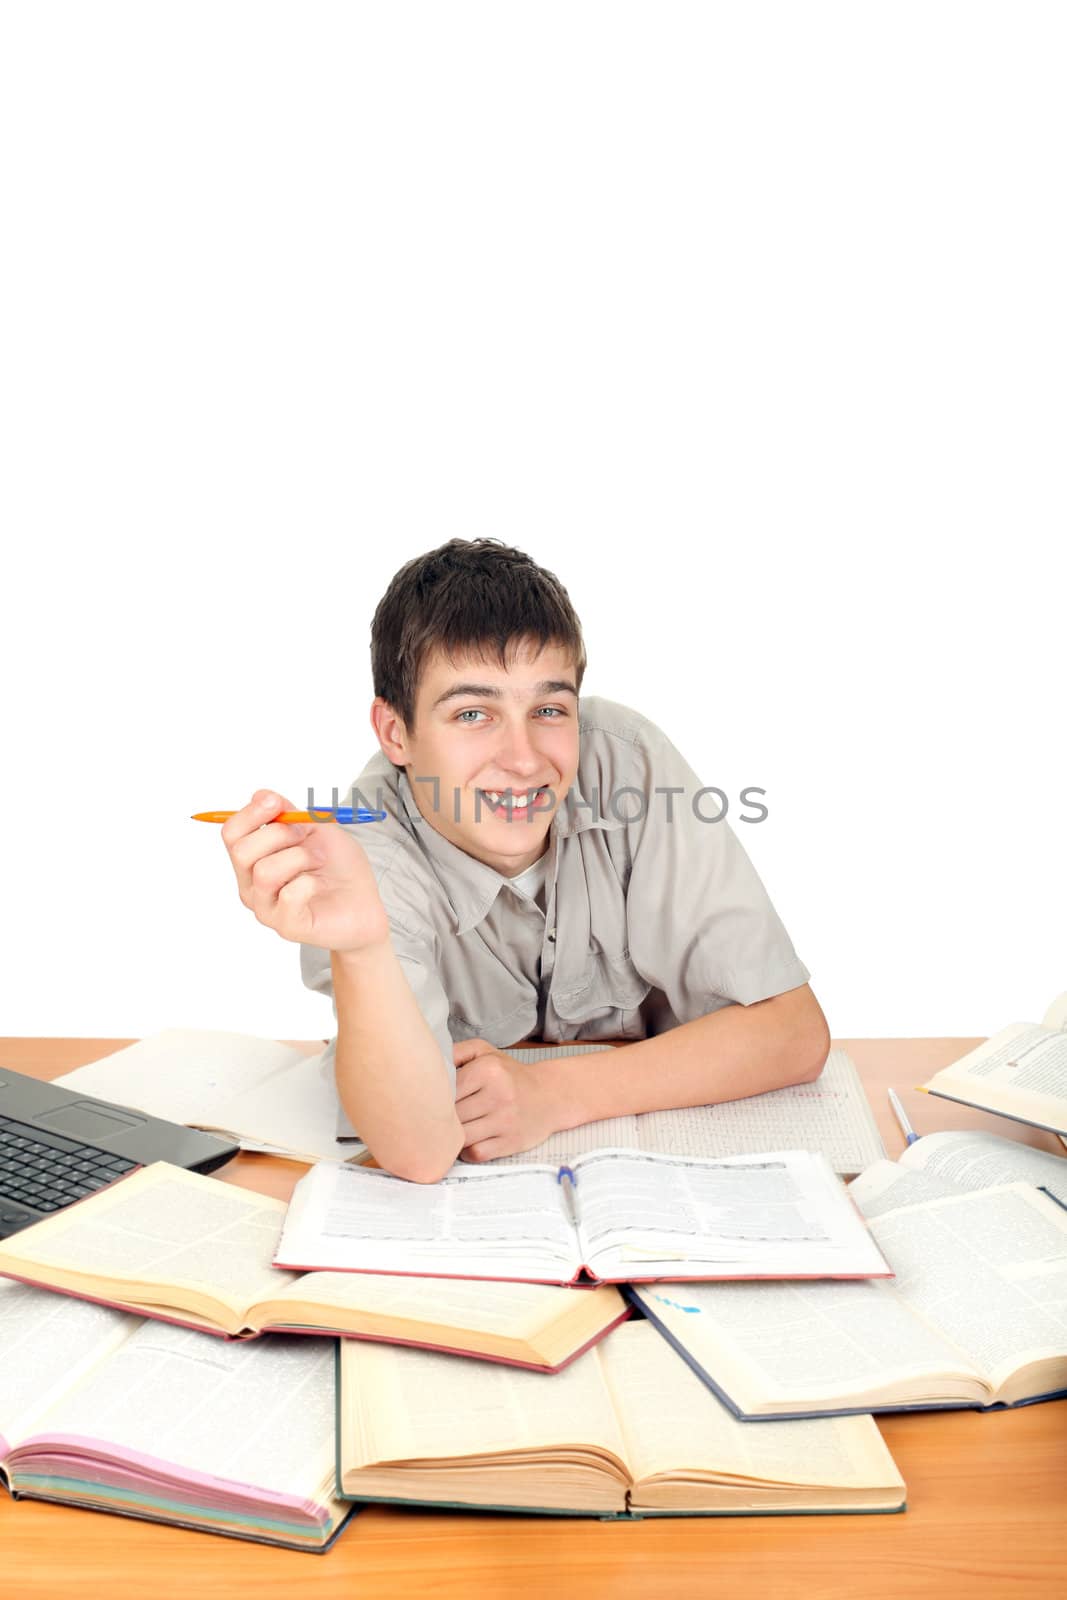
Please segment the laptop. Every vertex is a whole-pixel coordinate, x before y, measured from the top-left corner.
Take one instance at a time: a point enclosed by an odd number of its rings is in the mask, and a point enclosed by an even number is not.
[[[238,1154],[239,1144],[0,1067],[0,1237],[7,1237],[106,1186],[137,1167],[159,1160],[194,1171],[211,1172]]]

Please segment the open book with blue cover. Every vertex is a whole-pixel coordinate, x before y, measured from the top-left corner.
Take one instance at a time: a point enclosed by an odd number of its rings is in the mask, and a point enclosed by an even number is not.
[[[895,1274],[893,1282],[661,1285],[626,1290],[690,1367],[737,1416],[752,1420],[902,1409],[993,1408],[1026,1404],[1067,1394],[1067,1159],[990,1134],[945,1132],[922,1137],[896,1163],[877,1162],[850,1187]]]

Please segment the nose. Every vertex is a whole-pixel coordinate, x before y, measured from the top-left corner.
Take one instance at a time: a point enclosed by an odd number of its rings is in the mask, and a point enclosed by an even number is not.
[[[506,727],[497,750],[497,760],[502,772],[524,780],[541,776],[545,764],[543,758],[538,754],[531,736],[531,726],[524,720],[514,725]]]

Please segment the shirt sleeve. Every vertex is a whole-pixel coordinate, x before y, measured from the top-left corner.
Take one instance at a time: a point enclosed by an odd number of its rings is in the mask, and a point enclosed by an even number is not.
[[[630,958],[641,975],[665,993],[675,1015],[685,1022],[732,1003],[751,1004],[805,984],[811,975],[799,958],[760,878],[727,820],[713,821],[722,807],[717,793],[705,791],[697,775],[663,733],[645,720],[633,749],[642,772],[632,783],[645,794],[646,808],[643,819],[629,822],[631,865],[626,901]]]

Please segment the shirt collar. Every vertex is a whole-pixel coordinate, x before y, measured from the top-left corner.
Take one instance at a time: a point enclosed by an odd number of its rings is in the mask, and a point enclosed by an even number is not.
[[[406,773],[401,772],[398,779],[400,799],[408,822],[450,900],[457,919],[457,934],[466,933],[482,921],[492,907],[505,880],[501,874],[469,855],[433,828],[417,807]]]
[[[605,831],[613,831],[625,825],[625,820],[602,812],[606,797],[600,795],[596,787],[592,790],[594,801],[587,800],[581,789],[577,777],[553,820],[553,827],[557,828],[560,837],[569,837],[593,828]]]

